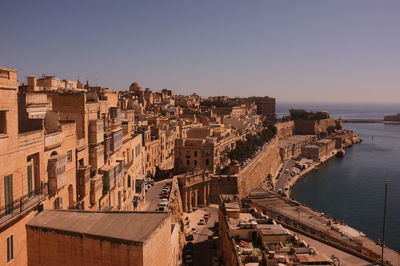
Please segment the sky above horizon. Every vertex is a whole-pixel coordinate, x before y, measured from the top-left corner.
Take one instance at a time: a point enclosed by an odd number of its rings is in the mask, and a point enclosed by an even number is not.
[[[181,94],[197,93],[203,96],[220,95],[237,96],[268,95],[280,101],[339,102],[399,102],[400,96],[400,15],[400,1],[390,0],[385,1],[359,0],[313,1],[309,0],[295,1],[278,0],[272,1],[205,0],[201,1],[104,1],[98,0],[74,1],[22,1],[5,1],[1,4],[0,21],[2,36],[0,43],[0,65],[17,68],[20,81],[25,82],[27,75],[56,75],[61,78],[85,81],[89,80],[91,84],[109,87],[118,90],[126,90],[133,81],[153,89],[171,88]]]

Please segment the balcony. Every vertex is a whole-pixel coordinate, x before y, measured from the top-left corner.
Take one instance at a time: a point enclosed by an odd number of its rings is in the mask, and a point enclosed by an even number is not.
[[[104,141],[104,122],[101,120],[92,120],[90,121],[89,122],[89,144],[98,144]]]
[[[90,180],[90,203],[92,206],[96,204],[98,200],[102,197],[103,193],[103,175],[99,175],[101,174],[97,175]]]
[[[31,119],[44,119],[46,115],[47,107],[48,104],[47,99],[47,95],[42,93],[27,93],[25,97],[26,103],[26,110],[28,114],[28,118]]]
[[[49,158],[48,163],[48,173],[49,193],[50,195],[54,195],[58,190],[66,184],[66,175],[65,171],[66,167],[66,156],[64,155],[57,155]]]
[[[78,179],[78,196],[79,200],[81,200],[89,193],[90,185],[90,166],[80,166],[78,169],[77,177]]]
[[[101,171],[103,175],[102,179],[103,187],[103,195],[108,193],[109,190],[113,188],[115,184],[114,179],[114,173],[113,168],[109,165],[105,165],[107,166],[102,167]]]
[[[63,136],[62,132],[55,132],[57,133],[48,134],[50,135],[45,135],[45,149],[49,150],[50,149],[60,146],[63,140]]]
[[[104,145],[97,145],[99,146],[90,147],[89,152],[89,160],[92,170],[97,172],[97,168],[98,169],[104,165],[104,158],[105,160],[104,151]]]
[[[24,195],[17,199],[8,205],[0,206],[0,228],[8,222],[22,214],[30,211],[42,201],[48,194],[47,187],[48,183],[42,183],[41,186],[29,193]]]
[[[111,151],[114,152],[118,150],[122,145],[123,131],[123,129],[118,129],[120,130],[116,130],[112,131],[111,138]]]
[[[122,157],[121,159],[117,159],[117,163],[118,163],[114,168],[115,184],[118,184],[119,182],[125,174],[125,161]]]

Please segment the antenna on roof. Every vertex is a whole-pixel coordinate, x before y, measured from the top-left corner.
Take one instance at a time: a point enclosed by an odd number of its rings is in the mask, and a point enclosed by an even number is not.
[[[384,265],[384,255],[385,237],[385,228],[386,218],[387,200],[387,193],[388,183],[388,179],[386,179],[385,184],[384,204],[383,224],[382,231],[382,236],[381,243],[382,247],[381,254],[381,265]]]

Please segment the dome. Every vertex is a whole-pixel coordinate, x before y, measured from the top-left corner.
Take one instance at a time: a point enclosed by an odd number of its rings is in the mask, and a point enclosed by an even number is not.
[[[141,86],[138,82],[134,82],[130,85],[129,90],[132,91],[136,91],[141,90],[142,87]]]

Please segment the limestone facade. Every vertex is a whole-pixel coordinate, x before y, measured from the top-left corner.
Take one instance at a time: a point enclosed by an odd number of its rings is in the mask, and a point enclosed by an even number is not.
[[[177,176],[178,181],[181,195],[182,199],[183,209],[184,212],[191,212],[192,210],[201,206],[203,207],[210,203],[211,183],[211,177],[209,172],[202,172],[188,173]]]

